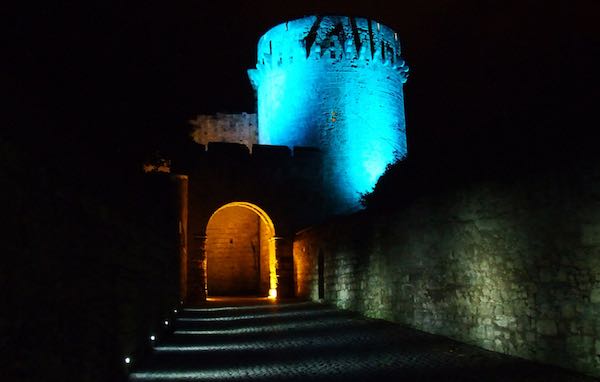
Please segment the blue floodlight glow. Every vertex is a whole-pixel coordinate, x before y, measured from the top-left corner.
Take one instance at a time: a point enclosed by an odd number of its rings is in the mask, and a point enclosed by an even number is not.
[[[325,184],[336,203],[335,212],[345,212],[358,209],[361,194],[371,191],[388,165],[404,157],[407,153],[404,110],[403,85],[406,81],[408,68],[400,56],[400,44],[394,31],[374,21],[360,18],[336,16],[310,16],[273,27],[262,36],[258,44],[257,67],[247,72],[257,93],[259,144],[319,147],[324,154],[323,173]]]

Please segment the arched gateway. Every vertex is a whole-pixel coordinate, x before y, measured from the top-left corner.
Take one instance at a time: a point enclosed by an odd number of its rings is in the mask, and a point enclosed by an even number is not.
[[[208,296],[264,296],[277,297],[276,238],[275,226],[267,213],[257,205],[247,202],[231,202],[220,207],[211,215],[206,228],[206,240],[205,244],[206,260],[204,268],[206,285],[205,286]]]

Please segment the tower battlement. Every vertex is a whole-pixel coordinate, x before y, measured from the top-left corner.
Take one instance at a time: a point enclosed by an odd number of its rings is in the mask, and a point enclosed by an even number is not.
[[[320,172],[323,159],[322,152],[317,148],[296,146],[292,148],[284,146],[253,144],[250,148],[244,144],[229,142],[210,142],[206,144],[197,144],[190,146],[185,154],[170,160],[158,158],[149,161],[144,166],[144,172],[170,172],[190,174],[199,168],[218,167],[237,166],[258,166],[267,168],[276,167],[283,167],[292,172],[307,171],[315,175]]]
[[[363,61],[388,65],[399,72],[405,83],[409,69],[401,57],[401,47],[398,34],[388,27],[376,21],[363,18],[340,16],[310,16],[305,18],[290,21],[273,27],[262,36],[258,43],[257,60],[257,69],[269,68],[275,66],[283,66],[305,60],[324,60],[329,62],[350,61]]]

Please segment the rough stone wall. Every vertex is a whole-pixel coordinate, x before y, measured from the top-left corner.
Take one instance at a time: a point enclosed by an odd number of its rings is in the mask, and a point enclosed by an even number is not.
[[[227,295],[258,294],[262,266],[261,257],[260,217],[251,210],[241,207],[228,207],[216,213],[211,219],[207,228],[206,252],[207,256],[207,285],[209,295]]]
[[[554,364],[600,376],[600,168],[596,166],[543,172],[516,179],[493,182],[478,182],[412,200],[399,212],[383,215],[365,213],[307,230],[297,235],[294,247],[299,294],[316,300],[318,280],[316,260],[319,249],[325,252],[325,300],[343,308],[361,311],[369,316],[393,320],[422,330],[447,336],[488,349]]]
[[[297,234],[293,244],[294,283],[296,296],[307,298],[314,300],[318,300],[318,252],[321,245],[320,241],[321,237],[318,232],[311,229],[307,231],[303,231]]]
[[[194,120],[189,121],[193,128],[191,136],[194,141],[199,144],[206,145],[210,142],[220,142],[237,143],[245,145],[251,150],[253,145],[258,142],[257,115],[248,113],[232,114],[226,114],[218,113],[215,115],[197,115]]]

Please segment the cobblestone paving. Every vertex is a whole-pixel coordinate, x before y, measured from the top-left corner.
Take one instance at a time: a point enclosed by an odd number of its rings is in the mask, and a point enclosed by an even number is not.
[[[277,303],[256,299],[221,299],[209,302],[202,307],[184,309],[175,320],[171,334],[155,344],[153,353],[142,362],[132,367],[129,381],[238,381],[242,380],[263,381],[287,380],[320,381],[569,381],[595,381],[599,380],[560,369],[498,354],[384,321],[367,319],[358,315],[315,303],[297,302]]]

